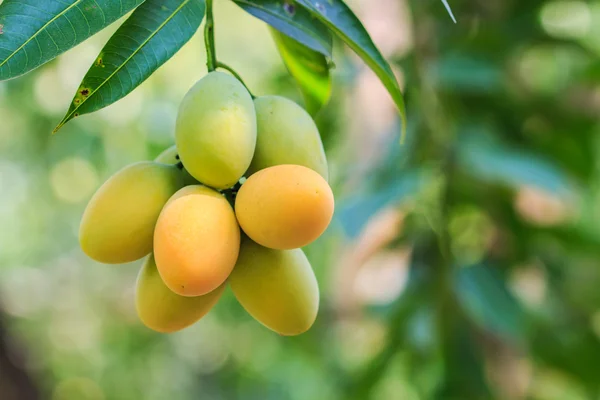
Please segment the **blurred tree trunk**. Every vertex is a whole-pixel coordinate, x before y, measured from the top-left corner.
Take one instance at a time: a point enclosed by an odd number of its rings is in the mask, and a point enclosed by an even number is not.
[[[19,349],[14,347],[13,342],[8,336],[4,314],[0,311],[0,399],[5,400],[35,400],[40,399],[39,391],[30,375],[23,366],[23,359],[22,354]]]

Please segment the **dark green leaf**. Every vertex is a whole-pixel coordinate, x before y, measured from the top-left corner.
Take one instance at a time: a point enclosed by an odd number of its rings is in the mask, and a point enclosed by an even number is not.
[[[317,20],[305,9],[296,5],[294,1],[288,0],[232,0],[250,14],[262,20],[277,30],[310,48],[328,57],[332,57],[332,37],[327,27]]]
[[[305,98],[306,108],[311,115],[315,115],[329,100],[331,93],[331,81],[328,63],[324,55],[309,48],[281,33],[273,29],[272,34],[277,45],[278,49],[287,68],[296,81]]]
[[[357,53],[378,76],[391,95],[398,108],[402,122],[402,131],[405,132],[406,126],[406,111],[403,96],[395,76],[390,66],[381,54],[373,42],[368,33],[352,10],[342,0],[297,0],[298,3],[305,7],[314,15],[324,23]]]
[[[455,23],[457,22],[455,17],[454,16],[450,6],[447,0],[442,0],[442,2],[446,8],[452,19]]]
[[[10,79],[26,73],[53,59],[103,29],[134,8],[141,4],[145,0],[5,0],[0,6],[0,27],[2,27],[0,37],[0,80]]]
[[[554,369],[562,371],[583,384],[591,393],[597,393],[600,388],[598,377],[598,371],[600,367],[600,342],[597,335],[585,321],[573,318],[568,314],[562,314],[553,321],[547,321],[540,323],[530,341],[532,350],[541,364],[546,365]],[[570,313],[575,313],[575,310],[570,310]]]
[[[84,78],[65,117],[56,128],[55,132],[74,117],[96,111],[117,101],[131,92],[177,52],[196,32],[204,16],[205,4],[203,0],[148,0],[139,7],[107,43]]]
[[[456,294],[462,306],[473,321],[482,327],[503,337],[512,340],[516,343],[524,343],[526,339],[526,316],[521,306],[507,288],[503,279],[495,270],[488,266],[477,265],[470,267],[466,267],[457,271],[456,282]]]

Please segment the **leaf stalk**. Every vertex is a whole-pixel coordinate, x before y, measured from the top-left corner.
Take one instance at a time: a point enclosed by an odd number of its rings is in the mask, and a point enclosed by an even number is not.
[[[245,82],[244,81],[241,77],[233,68],[226,64],[222,62],[217,62],[217,68],[223,69],[228,71],[229,72],[238,80],[245,86],[252,98],[253,99],[257,98],[255,97],[249,89]]]

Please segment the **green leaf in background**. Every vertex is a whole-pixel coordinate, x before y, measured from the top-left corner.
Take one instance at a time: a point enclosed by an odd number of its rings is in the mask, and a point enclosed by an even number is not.
[[[570,194],[574,193],[574,188],[565,173],[553,164],[537,155],[510,148],[499,141],[474,132],[464,134],[459,142],[458,160],[463,169],[473,175],[483,180],[494,182],[516,187],[523,185],[530,185],[559,195]]]
[[[93,112],[112,104],[127,95],[143,82],[155,71],[175,54],[196,32],[203,18],[205,10],[204,0],[146,0],[117,31],[104,47],[83,80],[66,115],[54,131],[55,132],[66,123],[77,116]]]
[[[143,0],[6,0],[0,4],[0,27],[2,27],[0,37],[0,81],[16,77],[26,73],[53,59],[106,27],[142,3]]]
[[[271,31],[281,56],[289,72],[295,79],[305,99],[306,108],[311,115],[316,115],[321,108],[328,102],[331,94],[331,79],[327,60],[324,55],[313,50],[292,39],[276,30],[272,29]]]
[[[332,37],[327,27],[317,20],[313,18],[309,12],[305,9],[296,5],[294,1],[288,0],[232,0],[239,6],[247,12],[257,18],[265,22],[277,30],[303,44],[311,49],[328,57],[332,57]]]
[[[364,60],[371,69],[375,72],[389,92],[397,106],[400,114],[403,136],[406,129],[406,113],[403,95],[395,76],[390,66],[375,45],[366,30],[357,17],[347,5],[342,0],[297,0],[298,4],[302,5],[334,32]]]
[[[445,90],[460,90],[465,92],[478,93],[493,93],[499,90],[504,83],[503,78],[503,73],[493,61],[483,58],[468,57],[458,54],[450,54],[441,58],[438,62],[429,66],[427,75],[431,80],[436,82],[438,87]]]
[[[354,238],[358,236],[369,221],[375,214],[385,207],[416,195],[421,187],[427,184],[431,178],[430,174],[426,171],[416,170],[411,171],[407,171],[401,176],[397,177],[394,181],[390,182],[383,189],[376,191],[368,190],[343,202],[336,212],[336,218],[340,221],[345,232],[349,237]]]
[[[497,271],[486,265],[477,265],[459,269],[456,274],[455,285],[456,294],[467,315],[479,326],[491,332],[495,332],[503,338],[511,340],[518,344],[525,344],[527,336],[527,322],[525,313],[519,303],[508,289],[502,277]]]
[[[447,10],[453,21],[455,23],[457,22],[455,16],[454,16],[450,6],[447,0],[441,0]]]

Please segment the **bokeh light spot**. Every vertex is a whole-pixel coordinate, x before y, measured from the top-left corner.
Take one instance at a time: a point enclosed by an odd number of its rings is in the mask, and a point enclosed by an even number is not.
[[[76,157],[70,157],[62,160],[53,166],[50,175],[50,181],[52,189],[57,198],[67,203],[78,203],[88,198],[97,187],[99,178],[96,170],[90,162],[82,158]]]
[[[589,7],[584,1],[553,1],[545,4],[542,8],[540,14],[541,23],[543,28],[549,35],[560,38],[581,38],[587,35],[590,30],[592,18]]]

